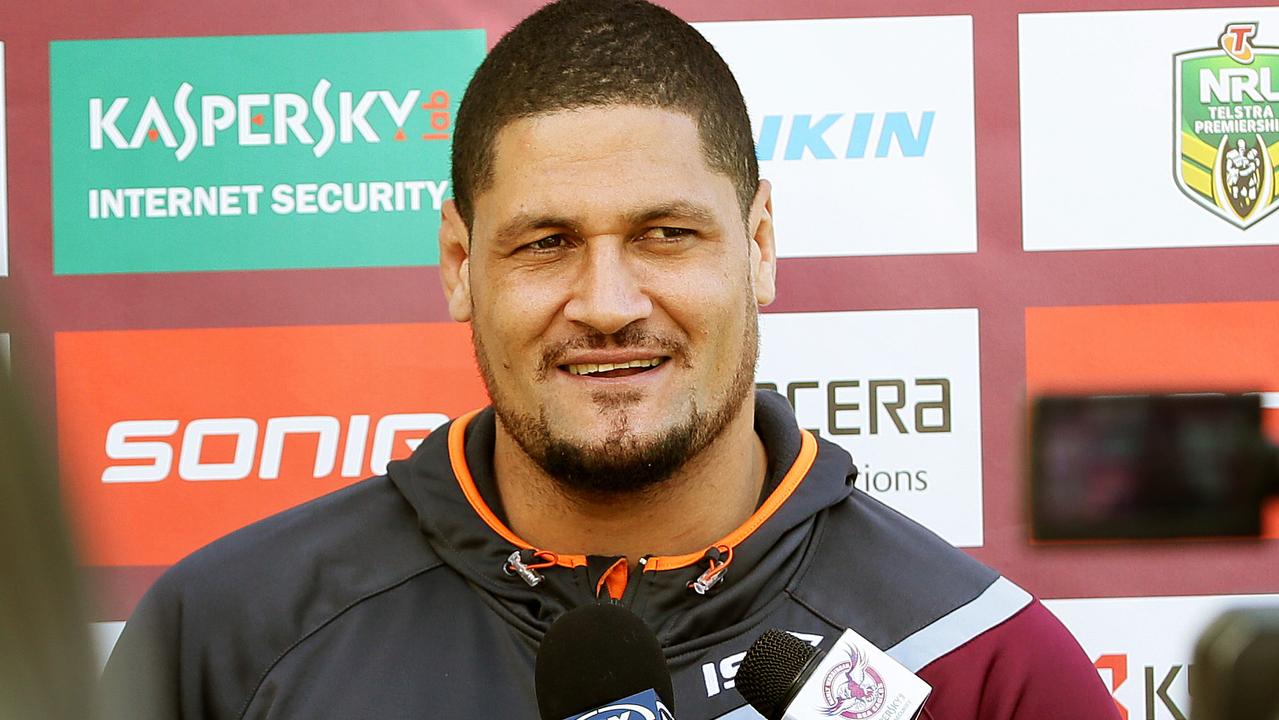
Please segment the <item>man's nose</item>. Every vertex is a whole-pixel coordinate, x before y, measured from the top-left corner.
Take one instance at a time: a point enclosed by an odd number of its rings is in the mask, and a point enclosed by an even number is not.
[[[623,241],[601,240],[588,242],[586,255],[575,281],[572,295],[565,307],[564,313],[568,320],[588,326],[603,334],[613,334],[633,322],[648,318],[654,308],[635,267],[627,259]]]

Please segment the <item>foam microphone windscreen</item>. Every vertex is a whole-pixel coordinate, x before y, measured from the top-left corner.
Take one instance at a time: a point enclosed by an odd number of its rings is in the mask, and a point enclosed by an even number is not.
[[[536,659],[535,684],[540,717],[544,720],[562,720],[575,714],[604,705],[649,689],[655,690],[668,709],[674,711],[674,698],[671,678],[658,639],[639,617],[619,604],[594,604],[572,609],[554,622],[542,640]]]
[[[736,688],[746,701],[767,720],[780,720],[823,654],[816,648],[788,633],[775,629],[768,629],[749,648],[739,667],[735,680]]]

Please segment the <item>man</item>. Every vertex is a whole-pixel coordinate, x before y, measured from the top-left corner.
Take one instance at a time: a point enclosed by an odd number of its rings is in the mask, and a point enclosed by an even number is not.
[[[732,74],[707,41],[677,17],[639,0],[565,0],[529,16],[497,45],[473,78],[458,112],[454,144],[454,201],[443,208],[440,269],[452,317],[472,324],[476,355],[494,407],[456,419],[387,473],[233,534],[189,558],[156,582],[124,632],[105,675],[120,715],[134,718],[535,718],[532,667],[539,639],[563,612],[586,603],[620,601],[646,621],[665,647],[681,720],[751,716],[730,684],[742,653],[764,628],[781,627],[828,643],[850,626],[934,685],[923,718],[1039,720],[1116,717],[1115,707],[1074,639],[1027,593],[852,487],[856,469],[845,452],[800,430],[784,399],[752,391],[757,348],[757,308],[773,300],[776,259],[769,185],[759,178],[745,107]]]

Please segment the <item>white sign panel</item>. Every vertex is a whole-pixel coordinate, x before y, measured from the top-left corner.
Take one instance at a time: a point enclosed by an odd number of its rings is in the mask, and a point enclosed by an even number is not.
[[[1043,603],[1070,629],[1100,672],[1105,683],[1130,719],[1183,720],[1188,717],[1190,704],[1188,682],[1196,640],[1212,621],[1228,609],[1244,607],[1279,606],[1279,595],[1240,595],[1236,596],[1207,596],[1047,600]]]
[[[859,470],[857,486],[927,527],[956,546],[976,547],[983,543],[978,313],[976,309],[793,313],[773,313],[761,315],[762,350],[756,381],[773,386],[790,399],[801,425],[849,450]]]
[[[784,257],[976,252],[972,23],[970,16],[723,22],[696,25],[728,62],[741,86],[751,118],[762,176],[773,182],[779,253]]]
[[[1184,10],[1024,14],[1019,17],[1023,240],[1025,250],[1070,250],[1279,244],[1279,185],[1275,174],[1279,153],[1279,8],[1225,8]]]

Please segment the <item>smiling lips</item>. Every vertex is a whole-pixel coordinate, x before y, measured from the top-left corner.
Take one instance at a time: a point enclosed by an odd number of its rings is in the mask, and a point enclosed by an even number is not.
[[[666,361],[667,357],[655,357],[610,363],[586,363],[562,365],[560,368],[573,375],[597,378],[611,378],[631,376],[645,372],[660,365]]]

